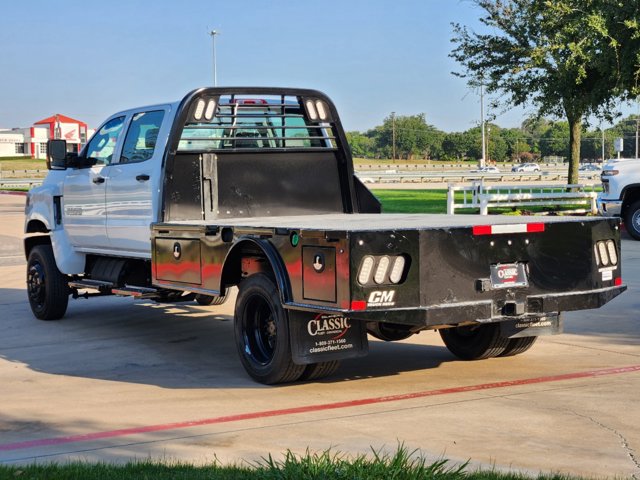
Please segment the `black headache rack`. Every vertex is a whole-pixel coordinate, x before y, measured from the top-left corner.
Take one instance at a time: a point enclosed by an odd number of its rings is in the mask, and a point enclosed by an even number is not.
[[[329,98],[317,91],[301,89],[236,87],[232,88],[206,88],[192,91],[181,102],[171,134],[165,160],[164,202],[162,218],[166,221],[174,221],[301,214],[380,212],[380,204],[354,175],[350,151],[335,107]]]

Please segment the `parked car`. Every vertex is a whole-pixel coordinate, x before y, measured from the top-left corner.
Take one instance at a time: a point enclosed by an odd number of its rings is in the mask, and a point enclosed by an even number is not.
[[[511,172],[540,172],[540,168],[538,164],[536,163],[525,163],[523,164],[516,165],[512,168]]]
[[[494,166],[486,166],[475,170],[472,170],[471,173],[500,173],[500,169]]]

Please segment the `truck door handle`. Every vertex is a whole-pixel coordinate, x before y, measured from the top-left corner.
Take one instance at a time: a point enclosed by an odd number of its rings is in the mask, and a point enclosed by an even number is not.
[[[150,178],[151,177],[147,174],[139,174],[141,175],[137,175],[136,178],[137,181],[148,181]]]
[[[99,176],[92,179],[93,183],[97,184],[101,184],[105,182],[105,178]]]

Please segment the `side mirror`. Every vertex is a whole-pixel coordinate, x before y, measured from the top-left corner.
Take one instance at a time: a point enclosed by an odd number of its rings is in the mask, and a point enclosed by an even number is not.
[[[47,141],[47,168],[50,170],[54,169],[57,170],[66,169],[67,165],[67,145],[65,140],[56,139]]]

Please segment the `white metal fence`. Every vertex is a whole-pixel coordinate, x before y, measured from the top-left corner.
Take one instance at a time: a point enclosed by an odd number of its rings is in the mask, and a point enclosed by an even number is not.
[[[447,214],[454,214],[457,209],[464,208],[480,208],[480,215],[487,215],[489,208],[504,207],[535,206],[577,205],[586,205],[584,209],[570,210],[574,213],[582,213],[586,212],[597,213],[597,207],[596,203],[597,193],[592,187],[578,184],[560,185],[497,185],[487,186],[481,181],[475,181],[471,186],[455,185],[449,184],[447,198]],[[462,195],[455,194],[462,191]]]

